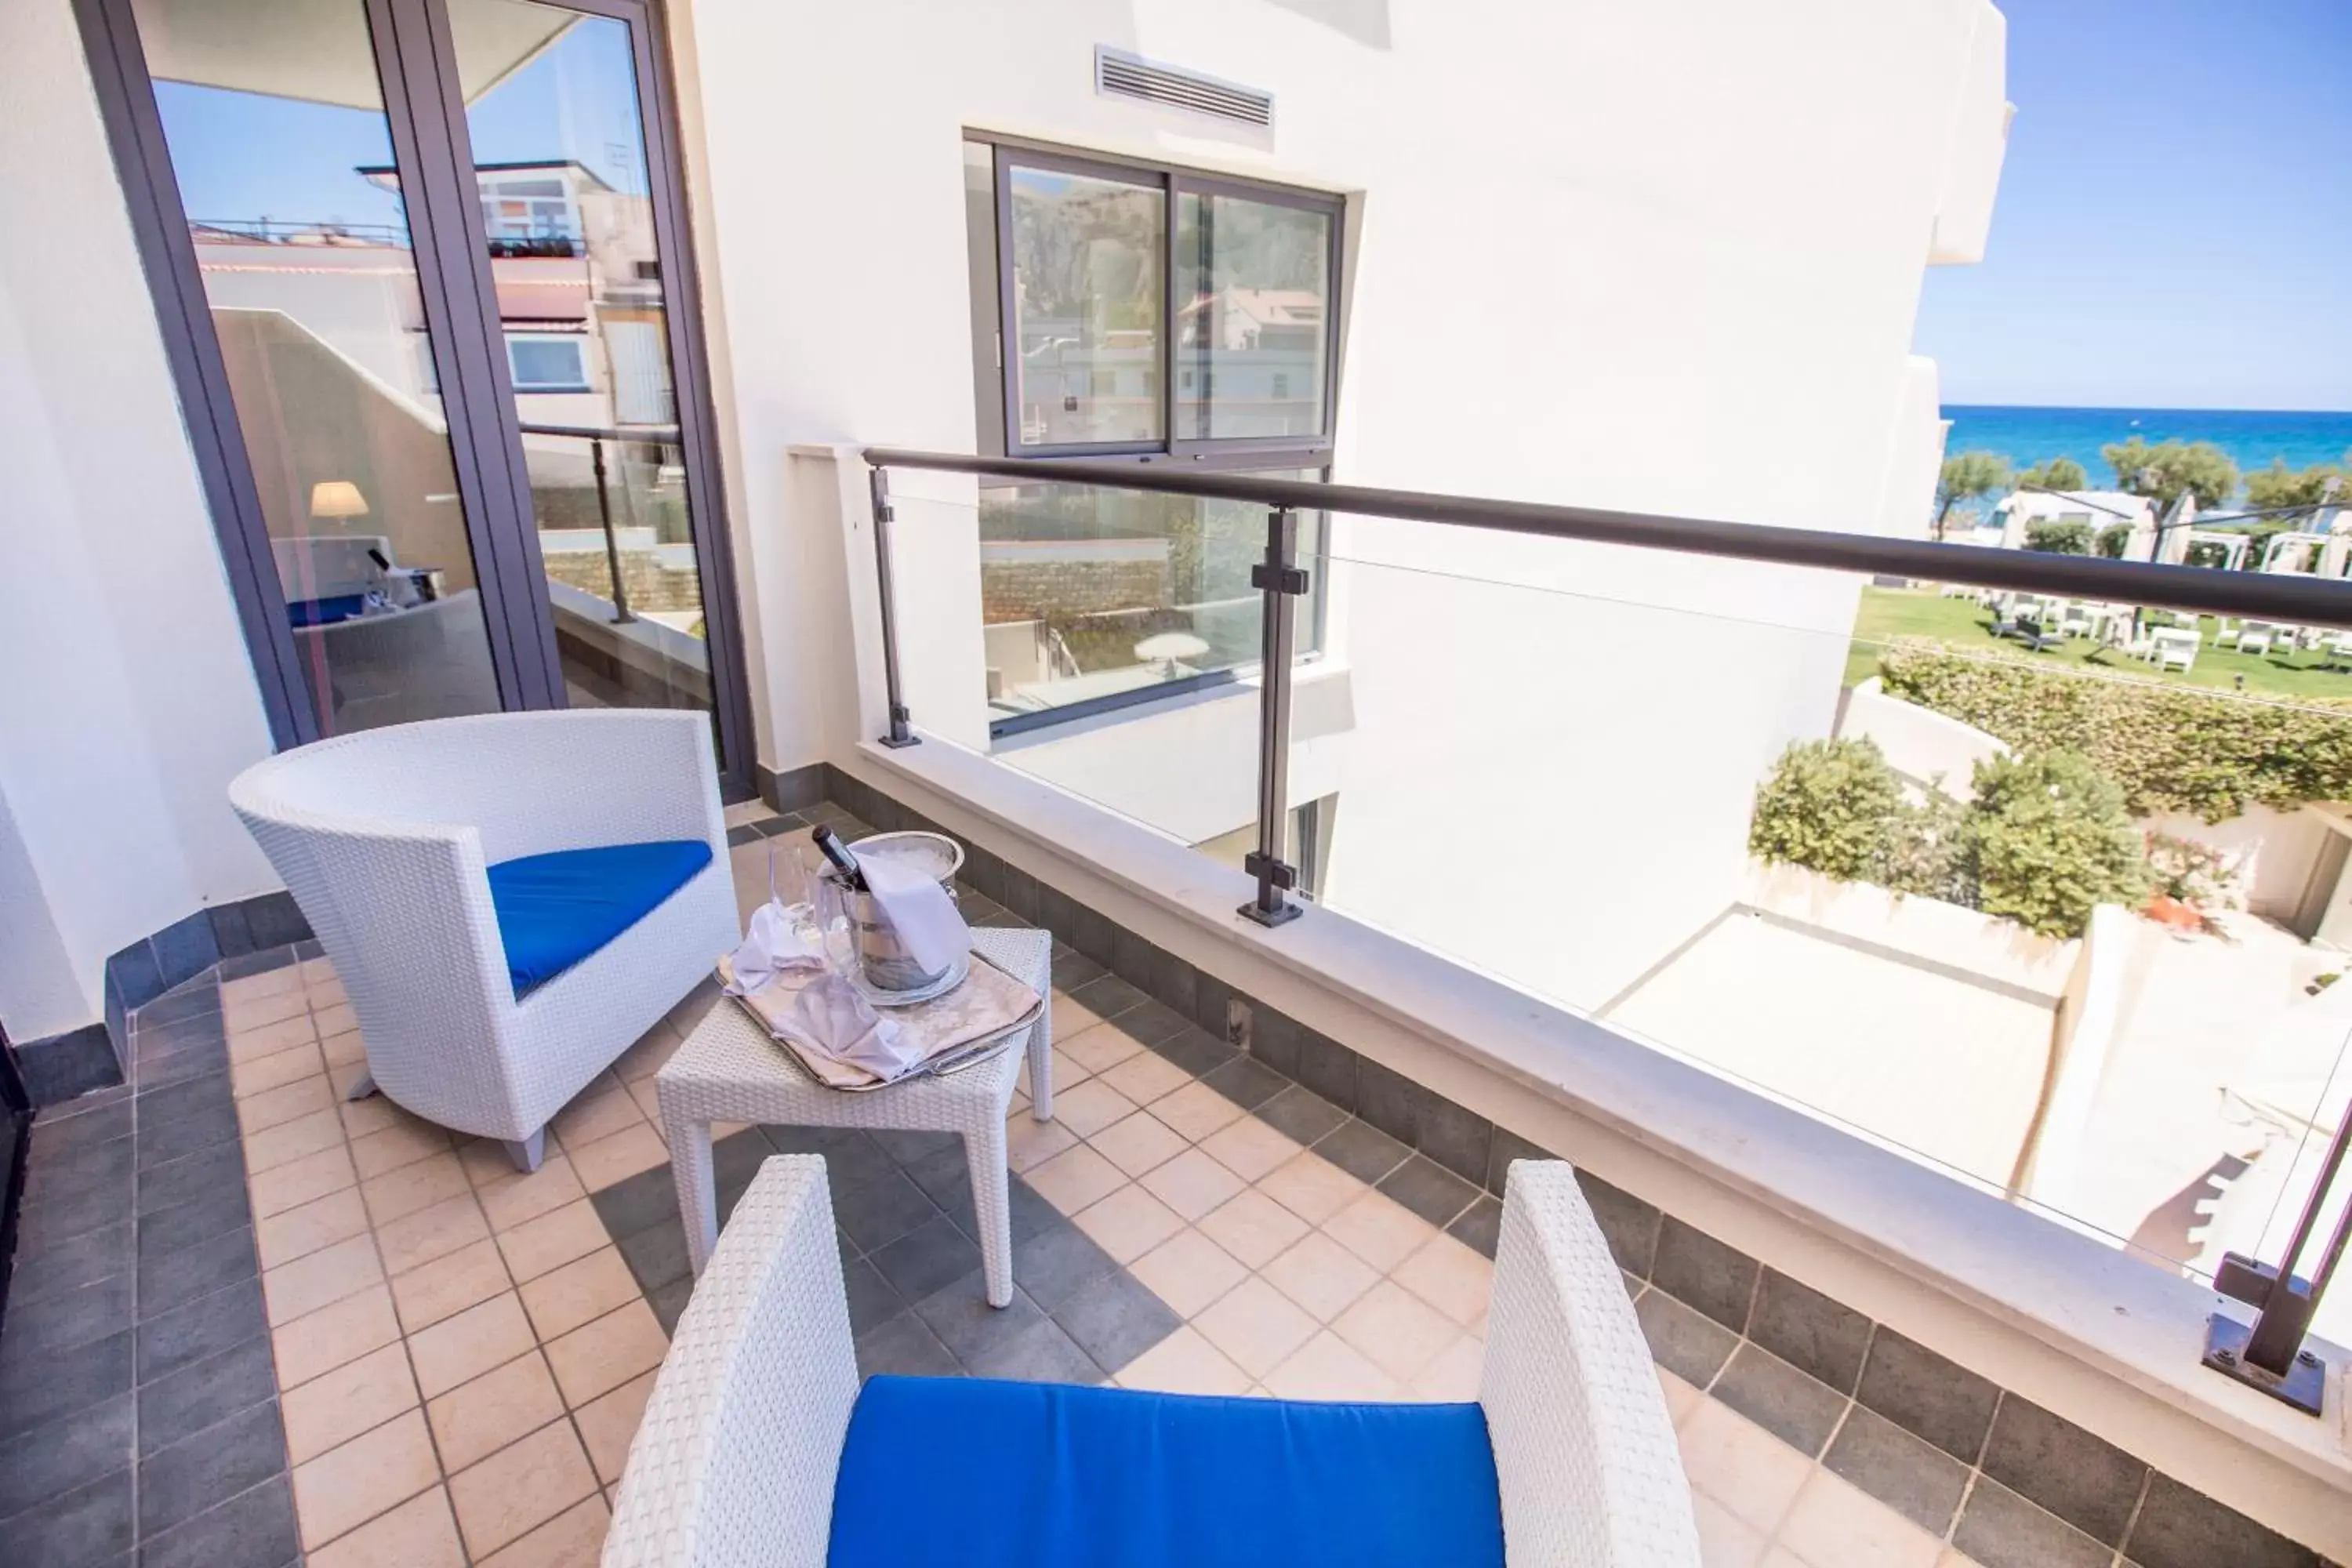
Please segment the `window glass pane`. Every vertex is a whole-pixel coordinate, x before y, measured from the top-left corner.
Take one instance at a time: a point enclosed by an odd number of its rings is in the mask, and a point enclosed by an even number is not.
[[[586,391],[581,343],[570,340],[510,340],[509,349],[511,370],[518,389]]]
[[[1328,214],[1226,195],[1183,193],[1179,197],[1176,270],[1177,436],[1185,439],[1321,436],[1324,432],[1331,219]]]
[[[1250,585],[1250,569],[1264,557],[1266,508],[1234,502],[1041,481],[984,486],[980,493],[982,603],[990,707],[998,719],[1037,712],[1234,670],[1258,662],[1262,646],[1261,595]],[[1320,622],[1319,606],[1310,599],[1297,612],[1297,646],[1311,651]],[[1298,551],[1303,562],[1319,551],[1320,514],[1303,513]],[[1315,479],[1312,472],[1273,475]]]
[[[1013,297],[1022,444],[1032,446],[1163,440],[1164,194],[1157,188],[1040,168],[1014,166],[1009,176],[1013,264]]]

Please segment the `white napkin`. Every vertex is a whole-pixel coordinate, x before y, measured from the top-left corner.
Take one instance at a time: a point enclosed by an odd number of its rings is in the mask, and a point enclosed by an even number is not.
[[[881,1016],[846,978],[827,972],[809,983],[789,1008],[761,1015],[772,1029],[820,1056],[858,1066],[887,1080],[894,1079],[918,1064],[923,1048],[895,1023]]]
[[[730,977],[726,989],[737,996],[748,996],[761,991],[785,971],[824,968],[824,955],[803,936],[779,900],[772,899],[753,912],[742,943],[729,956]]]
[[[897,861],[886,854],[867,854],[859,862],[873,898],[910,957],[925,973],[942,973],[971,945],[971,931],[937,879],[921,868]]]

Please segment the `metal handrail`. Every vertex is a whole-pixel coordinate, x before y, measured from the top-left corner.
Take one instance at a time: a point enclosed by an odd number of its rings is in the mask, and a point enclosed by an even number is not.
[[[1117,463],[1078,459],[1012,459],[874,447],[861,454],[870,466],[1150,490],[1291,509],[1381,517],[1834,571],[1872,574],[2352,630],[2352,584],[2295,575],[2236,572],[1871,536],[1825,531],[1193,470],[1174,462]]]

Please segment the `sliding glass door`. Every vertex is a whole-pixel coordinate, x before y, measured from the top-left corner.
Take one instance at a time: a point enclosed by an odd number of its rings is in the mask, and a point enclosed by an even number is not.
[[[154,292],[273,721],[286,743],[420,718],[569,704],[682,707],[706,710],[733,792],[750,786],[749,735],[684,224],[656,29],[643,0],[78,0]]]

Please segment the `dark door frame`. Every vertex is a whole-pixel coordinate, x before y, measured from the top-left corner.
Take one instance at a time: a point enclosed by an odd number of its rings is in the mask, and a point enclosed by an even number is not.
[[[467,177],[473,167],[446,0],[352,0],[369,25],[417,273],[502,705],[509,709],[559,708],[566,702],[479,202]],[[130,0],[72,0],[199,475],[275,744],[281,750],[320,738],[280,591],[264,514],[241,433]],[[721,786],[730,800],[754,793],[753,740],[723,478],[718,450],[664,16],[658,0],[571,0],[555,7],[621,21],[629,27],[656,240],[662,258],[667,338],[699,577]]]

